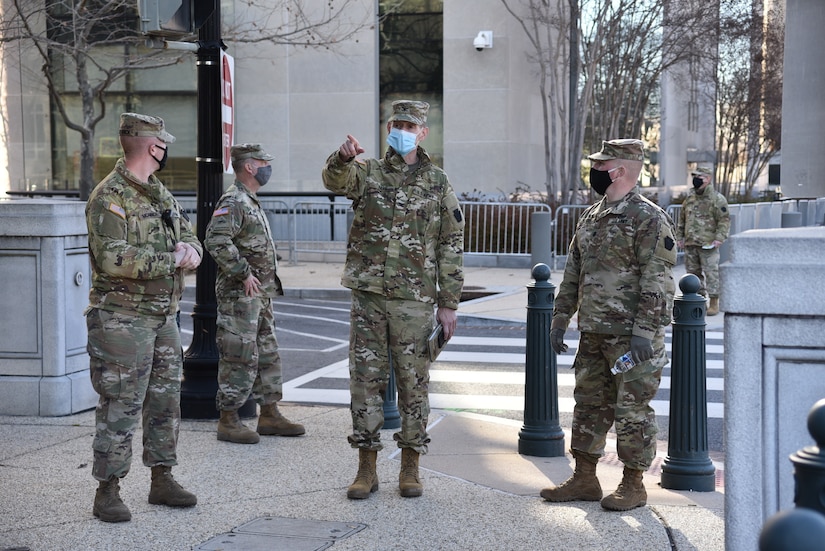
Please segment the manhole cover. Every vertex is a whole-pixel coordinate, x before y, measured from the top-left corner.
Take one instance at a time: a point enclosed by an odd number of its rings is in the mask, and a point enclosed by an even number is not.
[[[366,524],[288,518],[284,517],[261,517],[237,527],[230,533],[219,535],[196,547],[194,551],[321,551],[328,548],[336,541],[347,537],[364,529]]]

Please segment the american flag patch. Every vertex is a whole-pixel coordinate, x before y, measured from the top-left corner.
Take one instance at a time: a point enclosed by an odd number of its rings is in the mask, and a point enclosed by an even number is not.
[[[126,219],[125,210],[120,206],[114,203],[110,203],[108,209],[109,210],[124,219]]]
[[[220,216],[225,215],[229,213],[229,211],[228,207],[223,207],[218,209],[217,209],[213,212],[213,216]]]

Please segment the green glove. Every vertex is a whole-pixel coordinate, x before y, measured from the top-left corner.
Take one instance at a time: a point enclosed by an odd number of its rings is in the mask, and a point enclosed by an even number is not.
[[[630,348],[631,356],[636,363],[640,363],[649,360],[653,358],[653,348],[651,339],[637,336],[632,336],[631,339]]]
[[[551,346],[556,353],[556,354],[560,354],[568,350],[568,346],[564,343],[564,339],[565,329],[552,329],[550,332],[550,340]]]

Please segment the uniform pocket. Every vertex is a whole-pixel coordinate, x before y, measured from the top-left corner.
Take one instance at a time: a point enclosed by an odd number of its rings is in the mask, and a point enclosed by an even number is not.
[[[119,399],[132,380],[137,378],[136,357],[136,351],[133,340],[123,328],[116,315],[110,312],[94,309],[88,313],[88,341],[87,348],[90,358],[90,374],[92,385],[96,392],[104,398]]]

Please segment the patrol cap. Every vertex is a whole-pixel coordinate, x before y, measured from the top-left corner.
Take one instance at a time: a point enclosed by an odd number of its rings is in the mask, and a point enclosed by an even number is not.
[[[709,167],[702,165],[703,166],[699,166],[694,170],[692,171],[691,175],[694,176],[711,175],[712,173],[711,169]]]
[[[251,158],[266,161],[274,160],[274,156],[271,155],[264,151],[261,144],[244,143],[231,146],[230,151],[232,162],[236,162],[244,159]]]
[[[425,126],[429,107],[429,103],[420,101],[404,100],[397,100],[392,103],[393,113],[388,122],[399,121],[408,121],[420,126]]]
[[[588,156],[589,159],[595,161],[605,161],[615,159],[623,159],[635,161],[644,161],[644,145],[641,140],[633,139],[613,139],[615,140],[603,141],[602,151]]]
[[[163,118],[135,113],[121,113],[119,132],[120,136],[143,137],[156,137],[166,143],[174,143],[176,138],[165,130]]]

